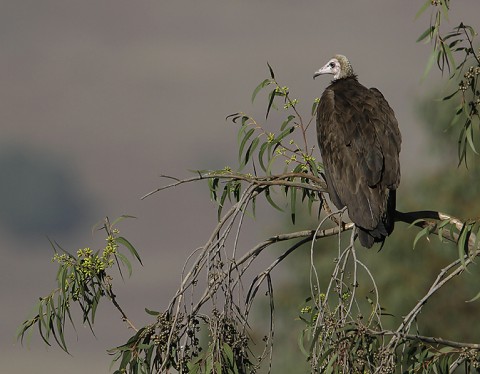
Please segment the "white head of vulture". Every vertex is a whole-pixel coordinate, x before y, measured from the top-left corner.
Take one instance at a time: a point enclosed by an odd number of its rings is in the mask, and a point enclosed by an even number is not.
[[[400,180],[399,154],[401,146],[401,138],[394,112],[378,89],[366,87],[359,83],[348,59],[342,55],[336,55],[315,73],[313,78],[325,74],[333,74],[333,80],[323,93],[317,108],[317,135],[330,199],[339,210],[346,206],[350,218],[357,228],[358,238],[363,247],[371,248],[375,242],[383,243],[386,237],[393,231],[395,219],[396,193]]]

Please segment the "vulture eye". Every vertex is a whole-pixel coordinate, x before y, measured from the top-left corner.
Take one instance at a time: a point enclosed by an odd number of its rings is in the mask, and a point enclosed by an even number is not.
[[[332,61],[329,65],[330,68],[334,68],[335,67],[335,63],[333,62]]]

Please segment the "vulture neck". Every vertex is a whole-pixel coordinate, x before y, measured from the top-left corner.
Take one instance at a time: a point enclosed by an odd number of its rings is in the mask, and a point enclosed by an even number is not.
[[[352,80],[358,82],[358,79],[356,74],[352,74],[347,76],[338,78],[331,81],[332,84],[339,82],[346,82]]]

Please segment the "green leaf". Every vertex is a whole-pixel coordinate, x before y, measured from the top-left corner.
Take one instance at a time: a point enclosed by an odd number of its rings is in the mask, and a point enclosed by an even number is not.
[[[287,117],[287,121],[286,119],[282,124],[280,128],[280,131],[283,131],[285,128],[295,117],[294,115],[290,115]]]
[[[261,169],[265,172],[267,170],[263,159],[265,151],[268,149],[269,144],[270,143],[266,142],[261,145],[258,155],[258,158]]]
[[[478,294],[471,299],[466,301],[468,303],[473,302],[480,299],[480,291]]]
[[[266,117],[264,118],[268,119],[268,116],[271,109],[273,105],[274,100],[276,96],[276,88],[269,93],[269,99],[266,113]]]
[[[269,63],[267,61],[267,66],[268,66],[271,78],[271,79],[275,79],[275,78],[274,74],[273,69]]]
[[[125,371],[121,371],[124,370],[126,368],[131,359],[132,352],[131,350],[127,350],[125,351],[124,351],[122,356],[122,360],[120,364],[119,368],[121,372],[127,372]]]
[[[64,336],[64,330],[62,324],[63,320],[57,316],[56,320],[57,330],[58,333],[60,338],[60,342],[59,344],[62,349],[66,352],[68,353],[68,351]]]
[[[122,245],[128,249],[132,256],[136,258],[141,265],[143,266],[143,264],[140,257],[138,253],[135,249],[134,247],[126,238],[122,237],[118,237],[114,239],[118,244]]]
[[[284,210],[277,205],[273,200],[271,197],[270,190],[268,187],[265,191],[265,196],[267,200],[270,204],[271,206],[280,211],[283,212]]]
[[[233,367],[234,363],[235,363],[233,350],[232,349],[227,343],[223,343],[223,352],[229,364],[229,366]]]
[[[206,361],[205,374],[213,374],[213,358],[211,354],[207,357]]]
[[[210,191],[211,198],[213,201],[217,201],[217,191],[219,183],[219,178],[215,177],[216,178],[210,178],[208,179],[208,183]]]
[[[439,52],[434,50],[432,52],[426,65],[426,67],[423,74],[421,79],[424,80],[428,75],[431,69],[432,68],[437,56],[438,56]]]
[[[271,169],[273,165],[275,160],[280,156],[278,155],[273,156],[271,159],[270,159],[268,163],[266,172],[267,174],[271,174]]]
[[[413,248],[414,250],[418,241],[419,240],[424,237],[428,236],[429,232],[430,234],[430,228],[428,227],[426,227],[417,233],[417,234],[414,240],[413,244]]]
[[[298,336],[298,342],[297,340],[298,346],[299,348],[302,353],[307,359],[310,357],[310,353],[305,349],[304,343],[306,330],[304,329],[303,328],[301,332]],[[300,319],[304,321],[306,323],[308,323],[308,321],[304,319],[304,318],[300,316]]]
[[[251,143],[247,150],[245,154],[245,158],[241,165],[246,165],[250,159],[253,152],[254,152],[258,145],[260,139],[258,138],[260,137],[256,137]],[[242,168],[241,166],[240,168]]]
[[[455,59],[450,48],[447,44],[443,43],[442,46],[444,52],[447,57],[447,65],[450,73],[451,69],[450,64],[452,65],[452,69],[455,70],[456,68],[456,66]]]
[[[292,133],[295,129],[294,125],[284,130],[276,137],[274,141],[275,143],[279,143],[287,136]]]
[[[241,163],[244,148],[246,144],[249,139],[253,134],[255,131],[256,130],[252,128],[245,134],[241,142],[239,149],[239,155],[238,153],[239,162]]]
[[[338,354],[336,353],[334,354],[333,354],[329,361],[327,366],[324,372],[326,374],[334,373],[333,372],[333,367],[337,358]]]
[[[315,160],[310,159],[309,158],[307,162],[310,167],[311,171],[312,172],[314,176],[318,177],[319,176],[319,172],[317,164]]]
[[[257,95],[260,91],[260,90],[269,85],[273,82],[272,81],[271,79],[266,79],[260,83],[255,89],[253,92],[251,99],[252,103],[253,103]]]
[[[453,92],[453,93],[442,98],[443,101],[451,99],[452,97],[456,95],[459,91],[458,89]]]
[[[457,243],[458,255],[462,265],[465,269],[466,266],[465,261],[465,255],[468,254],[468,241],[470,234],[470,229],[469,224],[464,224],[461,229],[459,235]]]
[[[238,130],[237,137],[237,143],[239,144],[241,143],[243,138],[247,132],[247,130],[250,125],[250,123],[246,122],[251,118],[245,115],[241,117],[242,119],[241,123],[242,123]]]
[[[235,197],[237,203],[240,199],[241,185],[241,183],[239,183],[235,182],[233,186],[234,186],[233,193],[234,197]]]
[[[161,315],[160,314],[160,312],[152,310],[150,310],[146,308],[145,307],[145,312],[150,315],[155,316]]]
[[[434,26],[431,26],[425,30],[418,38],[416,41],[416,42],[420,42],[424,40],[425,38],[429,37],[430,40],[432,35],[435,29]],[[429,4],[430,0],[428,2]]]
[[[125,219],[131,218],[136,219],[137,217],[130,215],[121,215],[121,216],[115,219],[111,224],[112,227],[116,225],[118,223]]]
[[[67,293],[66,292],[66,281],[68,273],[67,268],[66,266],[62,265],[59,266],[59,271],[57,275],[57,280],[60,288],[60,292],[63,294]]]
[[[431,4],[431,0],[427,0],[418,11],[415,16],[415,20],[416,19],[421,16],[420,15],[424,13],[424,12]]]
[[[448,16],[449,10],[448,5],[446,0],[442,0],[441,2],[440,0],[440,4],[442,8],[442,13],[446,21],[450,20],[449,19]]]
[[[478,153],[475,147],[473,140],[473,126],[471,126],[470,123],[466,130],[466,138],[471,149],[474,153],[478,155]]]
[[[224,188],[219,202],[218,203],[219,206],[217,210],[217,220],[220,221],[221,219],[221,215],[226,197],[228,196],[230,200],[230,183],[227,183]]]
[[[311,115],[314,116],[316,114],[317,108],[319,104],[319,100],[315,99],[312,105],[311,111]]]
[[[116,255],[127,268],[130,277],[132,273],[132,266],[130,262],[127,258],[127,257],[122,254],[123,253],[117,252]]]
[[[296,198],[297,190],[295,187],[291,187],[293,188],[290,188],[290,200],[291,212],[291,216],[292,224],[295,225],[296,215]]]
[[[445,242],[444,241],[443,235],[443,231],[446,225],[447,226],[450,222],[450,220],[449,219],[445,219],[447,220],[443,220],[440,224],[437,225],[438,231],[438,237],[441,243]]]

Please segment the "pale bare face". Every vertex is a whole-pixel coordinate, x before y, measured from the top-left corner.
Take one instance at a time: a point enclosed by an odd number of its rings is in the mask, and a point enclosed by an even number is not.
[[[333,80],[344,78],[351,76],[354,76],[353,69],[348,59],[343,55],[337,54],[332,58],[320,69],[314,73],[314,79],[320,75],[329,74],[333,75]]]
[[[314,80],[317,76],[327,74],[332,74],[334,79],[335,80],[340,78],[342,72],[341,65],[338,59],[337,58],[333,58],[326,62],[328,63],[314,73]]]

